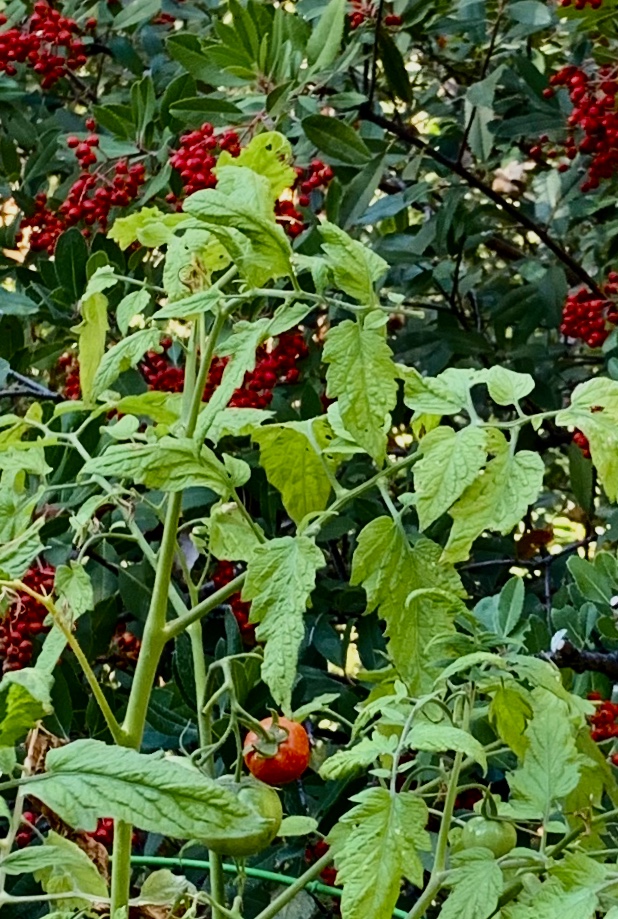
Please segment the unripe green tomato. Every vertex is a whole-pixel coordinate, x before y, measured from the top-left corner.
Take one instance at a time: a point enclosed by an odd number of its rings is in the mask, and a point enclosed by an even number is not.
[[[487,819],[481,816],[476,816],[466,823],[462,831],[461,842],[464,849],[477,848],[487,848],[498,858],[505,855],[517,845],[517,835],[515,827],[510,823],[502,821]]]
[[[218,854],[241,858],[256,854],[266,848],[276,836],[283,818],[282,806],[277,792],[272,788],[252,778],[244,778],[238,784],[226,776],[217,781],[237,795],[240,802],[265,821],[265,826],[259,831],[248,833],[241,838],[218,838],[201,840],[208,848]]]

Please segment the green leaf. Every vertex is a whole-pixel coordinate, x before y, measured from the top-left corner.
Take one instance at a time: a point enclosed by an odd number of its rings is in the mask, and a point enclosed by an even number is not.
[[[522,759],[528,746],[528,739],[525,732],[534,712],[526,691],[521,687],[514,683],[500,685],[496,690],[490,703],[489,712],[490,721],[500,739],[517,755],[518,759]]]
[[[425,414],[438,416],[458,414],[466,404],[466,394],[461,392],[461,388],[452,386],[451,381],[444,373],[435,378],[423,377],[416,369],[397,364],[398,375],[404,380],[404,400],[406,405],[418,414]]]
[[[261,676],[268,686],[275,701],[285,711],[291,710],[291,695],[295,680],[299,648],[305,633],[304,614],[315,584],[317,570],[325,565],[323,554],[311,539],[301,536],[295,538],[286,535],[255,548],[249,561],[242,597],[247,601],[252,601],[250,621],[259,623],[256,630],[257,639],[266,642]]]
[[[78,227],[72,227],[60,235],[56,244],[54,255],[54,263],[58,280],[73,302],[77,302],[82,295],[86,284],[86,265],[88,258],[88,247]]]
[[[516,576],[506,583],[499,595],[482,598],[477,604],[474,610],[475,615],[487,630],[505,640],[510,636],[520,621],[523,612],[525,595],[524,585],[522,579]]]
[[[9,291],[0,287],[0,315],[9,315],[23,317],[34,315],[39,311],[40,305],[24,294],[16,291]]]
[[[156,321],[169,319],[188,320],[208,312],[216,312],[221,300],[221,294],[217,289],[199,291],[190,296],[175,300],[155,313],[154,318]]]
[[[40,539],[40,531],[45,522],[44,518],[40,517],[30,526],[16,537],[0,546],[0,575],[9,579],[22,578],[34,560],[43,551],[44,547]]]
[[[528,374],[517,373],[501,366],[493,366],[483,374],[483,378],[487,384],[488,390],[492,399],[500,405],[511,405],[516,404],[524,397],[532,392],[535,386],[535,382],[532,376]]]
[[[338,55],[342,40],[345,22],[346,6],[346,0],[330,0],[324,10],[307,43],[307,58],[313,72],[318,72],[329,67],[334,61]]]
[[[208,439],[216,444],[223,438],[228,436],[243,437],[251,435],[257,427],[272,418],[274,413],[269,410],[249,408],[229,407],[221,410],[216,416],[208,431]]]
[[[220,96],[210,95],[203,95],[183,98],[173,103],[170,107],[170,114],[176,119],[187,125],[198,128],[206,121],[210,121],[216,124],[230,124],[242,122],[246,116],[236,104]]]
[[[238,157],[232,157],[226,150],[220,153],[217,162],[217,173],[224,166],[246,167],[267,179],[269,183],[272,200],[276,201],[284,191],[292,186],[297,178],[293,164],[293,154],[290,142],[283,134],[275,131],[260,133],[253,137],[247,146],[242,149]]]
[[[83,466],[82,474],[88,474],[128,478],[151,489],[158,489],[168,492],[179,492],[191,487],[206,487],[226,498],[234,487],[244,484],[248,477],[249,469],[243,461],[236,459],[230,468],[226,468],[210,449],[204,446],[200,449],[192,440],[163,437],[157,443],[149,444],[136,443],[112,445],[100,456],[92,458]]]
[[[610,501],[615,502],[618,498],[618,381],[598,377],[577,386],[573,393],[570,407],[559,413],[556,418],[556,424],[568,427],[572,426],[582,431],[589,441],[592,458],[602,484]]]
[[[536,711],[526,730],[525,736],[528,743],[521,766],[507,776],[513,799],[539,818],[546,819],[553,809],[577,786],[583,759],[577,750],[573,728],[565,705],[558,703]],[[559,749],[560,755],[555,754]]]
[[[615,586],[610,579],[589,561],[573,555],[567,562],[568,570],[574,579],[578,589],[584,597],[604,608],[608,608],[615,591]]]
[[[392,358],[392,352],[380,332],[363,329],[360,324],[351,320],[345,320],[329,330],[322,358],[329,366],[327,372],[328,396],[337,398],[343,423],[358,444],[364,448],[379,464],[384,460],[386,452],[385,416],[395,407],[397,397],[396,368]]]
[[[75,561],[71,560],[68,565],[59,566],[55,571],[54,590],[58,597],[56,605],[64,615],[66,624],[71,628],[78,618],[88,611],[94,609],[94,593],[91,580],[83,565]],[[65,636],[61,629],[54,623],[51,630],[46,636],[35,666],[37,671],[49,674],[53,672],[67,644]]]
[[[498,901],[503,889],[503,877],[501,869],[494,859],[487,857],[489,853],[483,854],[486,850],[479,849],[458,853],[456,867],[449,873],[448,886],[452,888],[451,892],[439,915],[439,919],[486,919],[494,913],[498,905]]]
[[[89,279],[83,296],[86,298],[96,293],[100,293],[109,288],[113,287],[119,282],[116,276],[114,267],[110,265],[105,265],[96,269]]]
[[[123,339],[106,352],[102,357],[91,385],[91,398],[95,399],[112,386],[121,373],[136,366],[146,353],[158,348],[162,333],[157,327],[138,331]]]
[[[173,874],[169,869],[160,869],[149,875],[143,883],[140,893],[140,899],[151,904],[159,904],[168,906],[173,905],[180,899],[188,895],[195,896],[197,891],[194,885],[185,877]]]
[[[324,222],[318,227],[322,240],[322,249],[335,286],[365,306],[372,306],[375,302],[374,284],[388,271],[388,263],[361,243],[353,239],[343,230],[331,223]]]
[[[48,833],[43,846],[28,850],[35,854],[44,853],[51,857],[46,864],[34,870],[34,876],[47,894],[55,894],[78,891],[93,896],[107,898],[109,894],[106,882],[86,853],[75,843],[52,831]],[[67,909],[83,909],[91,907],[90,901],[72,897],[55,900],[55,905]]]
[[[235,561],[249,561],[254,551],[261,543],[258,533],[264,535],[260,526],[256,523],[252,525],[235,502],[223,503],[219,502],[212,508],[208,522],[209,542],[209,549],[216,559]]]
[[[333,117],[316,114],[305,118],[302,123],[303,130],[309,141],[330,158],[343,163],[355,165],[362,165],[371,159],[371,152],[355,130],[347,124]]]
[[[5,674],[0,682],[0,747],[12,747],[19,741],[45,716],[53,711],[50,694],[53,682],[51,677],[32,668],[24,668],[18,671],[11,671]]]
[[[148,291],[143,289],[129,293],[121,300],[116,310],[116,321],[119,329],[122,335],[126,335],[132,319],[142,313],[150,303],[151,297]]]
[[[148,755],[89,739],[83,739],[49,751],[46,758],[46,772],[29,785],[29,794],[45,803],[63,820],[74,828],[90,832],[96,828],[98,817],[105,816],[129,822],[146,831],[182,839],[223,838],[242,838],[248,833],[263,828],[263,821],[244,806],[232,791],[206,777],[199,771],[174,762],[158,753]]]
[[[454,726],[424,722],[413,726],[407,737],[407,746],[411,749],[432,752],[446,752],[451,750],[462,753],[479,763],[486,773],[487,767],[487,760],[485,752],[481,743],[469,733]]]
[[[593,919],[597,915],[598,899],[595,889],[581,889],[568,892],[553,878],[542,884],[536,881],[524,895],[524,902],[506,907],[501,911],[501,919],[556,919]]]
[[[519,0],[521,1],[509,5],[508,15],[514,20],[527,26],[533,26],[535,30],[545,28],[552,24],[553,20],[552,11],[543,3],[538,0]]]
[[[415,465],[414,472],[415,489],[417,497],[416,506],[421,530],[426,529],[448,509],[476,479],[487,457],[487,438],[484,430],[480,427],[470,426],[457,432],[450,428],[441,426],[426,434],[420,443],[421,460]]]
[[[225,248],[248,283],[255,286],[261,286],[269,280],[292,275],[290,243],[283,229],[275,220],[269,179],[245,167],[225,166],[217,170],[218,184],[216,188],[196,192],[185,201],[184,208],[185,212],[206,222],[206,227]]]
[[[392,796],[387,789],[375,787],[362,791],[351,799],[356,806],[343,816],[327,839],[334,847],[339,883],[343,884],[342,913],[345,919],[390,919],[399,896],[402,876],[419,888],[423,882],[423,867],[418,852],[430,850],[430,838],[425,829],[428,816],[427,807],[422,799],[408,792]]]
[[[105,352],[106,334],[109,327],[107,311],[108,301],[103,293],[96,293],[82,301],[81,306],[82,322],[72,330],[79,335],[78,349],[80,384],[83,401],[90,402],[93,398],[93,384],[98,366]]]
[[[161,0],[132,0],[113,18],[113,25],[115,30],[124,30],[132,26],[144,23],[153,18],[161,11]]]
[[[485,472],[466,488],[460,499],[450,508],[449,513],[453,519],[453,524],[443,557],[452,562],[467,560],[472,543],[486,530],[496,530],[505,535],[517,525],[529,508],[537,499],[542,487],[544,472],[544,463],[539,455],[530,451],[522,451],[512,455],[501,434],[495,449],[497,455],[486,467]]]
[[[409,74],[403,57],[397,45],[386,29],[380,28],[378,35],[379,50],[386,81],[392,93],[404,102],[409,104],[413,103],[413,92]]]
[[[164,213],[156,207],[144,207],[130,215],[116,219],[108,233],[108,237],[117,242],[121,249],[126,249],[136,241],[147,247],[154,248],[171,242],[174,237],[174,230],[179,225],[187,222],[186,214],[180,213]]]
[[[181,300],[188,297],[196,287],[208,286],[212,273],[226,268],[230,262],[230,256],[222,244],[205,228],[185,230],[182,235],[175,235],[168,243],[163,273],[163,284],[170,301]]]
[[[57,606],[73,616],[78,617],[87,611],[94,609],[94,597],[92,583],[88,574],[83,564],[71,560],[68,565],[61,565],[55,570],[54,590],[58,598]]]
[[[324,417],[307,421],[270,425],[253,431],[252,438],[260,447],[261,464],[270,483],[280,491],[285,508],[294,522],[298,524],[308,513],[324,510],[327,506],[332,487],[326,472],[327,468],[334,470],[336,464],[323,453],[329,445],[330,427]]]
[[[317,831],[318,823],[314,818],[308,816],[297,815],[285,817],[282,822],[277,835],[282,838],[289,837],[298,837],[308,835]]]
[[[386,621],[389,654],[398,671],[412,693],[417,696],[431,689],[440,668],[429,645],[437,636],[448,636],[454,632],[454,618],[461,610],[460,596],[464,593],[459,577],[452,566],[440,562],[440,547],[427,539],[420,539],[412,549],[401,531],[390,517],[380,517],[370,522],[360,533],[353,561],[351,585],[362,584],[367,594],[367,612],[378,609],[379,615]]]
[[[124,397],[114,404],[119,413],[150,417],[156,422],[172,426],[179,418],[181,413],[182,393],[170,393],[155,391],[150,391],[137,395]]]
[[[335,780],[347,777],[367,768],[384,755],[394,756],[398,741],[394,735],[386,735],[375,731],[371,737],[365,737],[351,749],[339,751],[325,761],[320,768],[320,776],[325,780]]]

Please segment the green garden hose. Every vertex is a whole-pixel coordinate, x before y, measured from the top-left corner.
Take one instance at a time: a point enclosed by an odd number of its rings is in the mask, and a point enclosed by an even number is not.
[[[133,865],[165,868],[195,868],[205,870],[210,870],[210,863],[206,860],[142,856],[132,856],[131,861]],[[291,886],[297,879],[289,876],[256,868],[246,867],[245,872],[248,877],[256,878],[283,885]],[[326,885],[316,881],[310,881],[305,888],[310,892],[321,893],[339,898],[343,895],[341,889]],[[223,863],[223,871],[227,874],[236,874],[238,870],[234,863]],[[409,914],[396,908],[392,915],[398,919],[404,919]]]

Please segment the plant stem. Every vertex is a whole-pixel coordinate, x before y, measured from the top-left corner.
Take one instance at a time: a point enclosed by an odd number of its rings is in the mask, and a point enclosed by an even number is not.
[[[407,915],[405,919],[421,919],[425,914],[427,909],[439,892],[443,884],[445,876],[444,874],[439,874],[432,878],[419,899]]]
[[[243,573],[190,609],[185,615],[167,623],[164,634],[166,641],[173,639],[183,632],[193,623],[201,619],[231,596],[242,588],[246,575]]]
[[[333,861],[333,855],[328,851],[291,885],[277,897],[263,910],[254,919],[272,919],[290,902],[315,878]]]
[[[445,869],[448,845],[448,836],[451,826],[455,803],[458,791],[458,782],[464,757],[463,752],[457,752],[455,757],[445,804],[437,843],[432,877],[442,873]]]
[[[128,904],[129,898],[131,875],[131,857],[133,826],[117,819],[114,824],[113,863],[111,885],[111,902],[110,915],[115,917],[115,912]]]
[[[159,551],[155,581],[141,647],[123,726],[124,737],[123,745],[136,749],[140,747],[145,726],[150,698],[161,656],[168,637],[166,630],[168,601],[172,579],[173,564],[177,546],[177,534],[182,505],[182,492],[169,494],[162,539]],[[130,866],[132,827],[119,821],[116,826],[113,854],[112,891],[111,915],[128,904],[129,899],[131,870]],[[185,435],[191,437],[194,433],[205,384],[225,316],[218,314],[204,347],[189,409]],[[222,286],[237,273],[235,268],[227,272],[215,286]]]

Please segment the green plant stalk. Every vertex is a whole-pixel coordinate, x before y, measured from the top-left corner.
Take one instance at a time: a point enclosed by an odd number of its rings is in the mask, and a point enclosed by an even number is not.
[[[430,881],[419,899],[411,910],[405,915],[405,919],[422,919],[425,915],[432,902],[439,892],[444,882],[445,874],[437,874]]]
[[[195,682],[198,729],[200,748],[204,749],[212,743],[211,716],[205,709],[208,680],[208,676],[203,646],[203,638],[201,621],[196,621],[187,630],[190,638]],[[222,919],[223,914],[217,906],[225,907],[225,885],[221,857],[216,853],[209,849],[211,893],[213,899],[212,910],[212,919]],[[214,771],[212,767],[214,756],[207,761],[207,767],[210,774],[214,779]],[[191,585],[191,597],[194,602],[196,592],[195,587]]]
[[[333,862],[333,855],[329,852],[327,852],[285,890],[278,896],[263,910],[254,919],[272,919],[289,903],[313,880],[318,877],[321,872]]]
[[[167,611],[173,564],[177,546],[177,533],[182,504],[182,491],[169,496],[152,597],[143,635],[142,643],[122,730],[124,735],[123,745],[135,749],[140,747],[145,726],[150,697],[159,663],[167,638],[166,631]],[[115,828],[111,915],[126,906],[129,900],[131,868],[130,864],[132,827],[119,821]],[[220,313],[215,320],[203,352],[188,414],[186,433],[189,438],[193,435],[202,399],[205,383],[225,316]],[[234,267],[222,277],[216,286],[222,286],[237,273]]]

